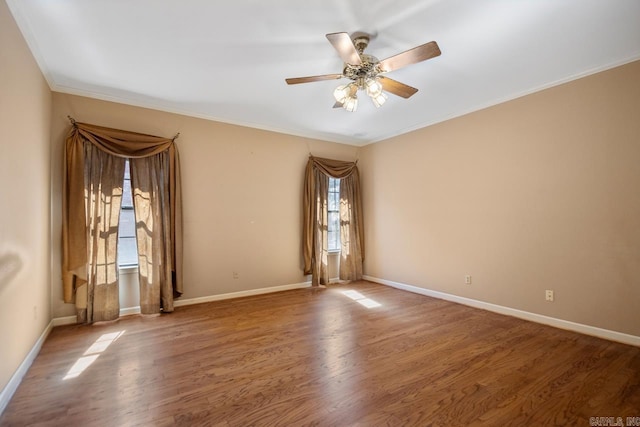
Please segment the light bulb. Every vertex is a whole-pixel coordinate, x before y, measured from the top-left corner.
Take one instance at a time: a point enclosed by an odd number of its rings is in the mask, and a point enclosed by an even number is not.
[[[333,94],[336,101],[343,104],[348,95],[349,97],[350,89],[347,85],[342,85],[340,86],[339,86],[335,89]]]
[[[343,108],[347,111],[351,112],[355,112],[357,108],[357,102],[358,104],[357,96],[354,94],[346,98],[343,104]]]
[[[382,93],[382,86],[377,79],[369,79],[365,82],[367,94],[372,97],[378,96],[378,95]]]
[[[379,107],[385,103],[387,99],[387,95],[382,92],[379,93],[379,94],[375,96],[371,96],[371,98],[373,102],[376,107]]]

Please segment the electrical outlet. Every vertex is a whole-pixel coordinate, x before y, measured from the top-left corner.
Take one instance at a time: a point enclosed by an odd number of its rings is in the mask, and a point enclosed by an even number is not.
[[[546,290],[545,293],[545,300],[551,302],[555,301],[554,300],[554,291],[552,290]]]
[[[472,282],[472,276],[470,275],[465,275],[465,284],[470,285]]]
[[[238,279],[239,277],[239,273],[234,271],[233,274],[233,279]]]

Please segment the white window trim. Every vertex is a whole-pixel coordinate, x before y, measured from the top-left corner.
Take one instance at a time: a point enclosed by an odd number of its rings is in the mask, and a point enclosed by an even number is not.
[[[118,268],[119,274],[137,274],[138,272],[138,265],[126,265],[124,266],[119,266]]]
[[[124,274],[130,274],[138,272],[138,262],[135,264],[125,264],[123,265],[119,264],[119,260],[117,260],[118,264],[118,269],[119,273]],[[130,171],[129,159],[126,159],[125,168],[125,177],[128,170]],[[121,205],[120,209],[120,213],[125,210],[134,210],[133,204],[131,207],[126,207],[126,208]],[[129,188],[130,188],[131,192],[132,203],[133,201],[133,189],[130,184]],[[135,229],[133,237],[137,239],[135,233]],[[120,239],[120,235],[118,238],[118,244]],[[129,181],[131,181],[131,177],[129,177]],[[123,189],[123,197],[124,195],[124,187]],[[137,246],[136,248],[136,256],[137,254]]]

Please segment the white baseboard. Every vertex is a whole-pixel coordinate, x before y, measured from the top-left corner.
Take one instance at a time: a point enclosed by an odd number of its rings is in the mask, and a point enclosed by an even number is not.
[[[173,301],[176,307],[202,303],[236,298],[254,295],[257,295],[296,289],[306,288],[311,286],[311,282],[300,283],[263,288],[209,296],[186,299],[180,299]],[[72,324],[76,324],[76,316],[65,316],[67,317],[54,318],[51,323],[52,327]],[[140,306],[120,308],[120,316],[132,315],[140,313]]]
[[[66,325],[73,324],[77,323],[77,316],[73,315],[74,316],[68,316],[55,318],[51,320],[52,327],[54,327]]]
[[[312,286],[310,281],[301,283],[256,289],[208,296],[185,299],[178,299],[174,301],[174,306],[177,307],[216,301],[243,297],[284,291],[288,290],[304,288]],[[121,316],[140,313],[140,306],[134,307],[124,308],[119,311]]]
[[[632,335],[568,321],[512,308],[463,297],[406,284],[364,275],[362,279],[414,293],[458,303],[469,306],[519,318],[530,321],[605,339],[631,345],[640,347],[640,337]]]
[[[77,323],[77,316],[69,316],[54,318],[52,321],[52,326],[54,327],[68,325]],[[120,316],[124,316],[132,314],[140,314],[140,307],[138,306],[136,307],[132,307],[124,308],[120,309]]]
[[[122,308],[120,310],[120,316],[124,316],[136,314],[140,314],[140,306],[134,306],[136,307],[132,307]]]
[[[12,397],[18,388],[23,379],[39,352],[42,346],[53,327],[53,320],[47,326],[25,358],[7,384],[0,393],[0,416],[4,412]]]
[[[288,290],[305,288],[311,286],[311,282],[303,282],[300,283],[264,288],[255,289],[230,293],[185,299],[180,299],[175,301],[173,305],[177,307],[202,303],[223,300],[249,296],[285,291]]]

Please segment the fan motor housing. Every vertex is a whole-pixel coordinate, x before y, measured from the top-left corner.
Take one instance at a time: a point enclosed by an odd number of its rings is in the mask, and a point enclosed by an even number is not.
[[[362,54],[360,55],[362,62],[360,65],[345,64],[343,71],[344,78],[345,77],[355,81],[360,78],[374,77],[380,72],[377,68],[379,61],[376,57],[366,54]]]
[[[370,35],[366,33],[362,32],[356,32],[351,35],[352,43],[353,41],[354,46],[358,51],[361,54],[368,45],[370,40]]]

